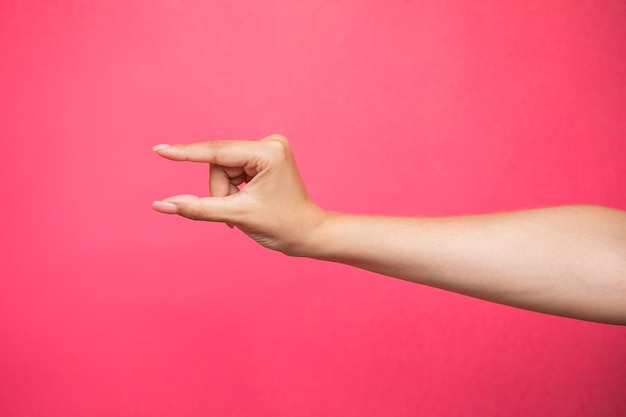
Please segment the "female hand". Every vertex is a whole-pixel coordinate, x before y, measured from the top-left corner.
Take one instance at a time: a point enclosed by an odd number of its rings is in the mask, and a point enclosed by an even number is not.
[[[209,189],[211,197],[200,197],[189,195],[177,195],[153,203],[153,209],[161,213],[176,214],[194,220],[224,222],[241,230],[263,246],[292,255],[301,254],[325,217],[325,212],[313,203],[302,181],[287,139],[279,135],[272,135],[260,141],[218,141],[188,144],[158,145],[153,148],[157,154],[169,160],[209,163],[210,167]]]

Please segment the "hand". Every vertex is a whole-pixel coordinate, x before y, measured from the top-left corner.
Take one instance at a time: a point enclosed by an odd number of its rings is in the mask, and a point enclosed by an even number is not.
[[[263,246],[292,255],[298,255],[302,253],[325,217],[325,212],[313,203],[301,179],[287,139],[279,135],[272,135],[260,141],[219,141],[199,143],[154,146],[155,152],[165,158],[176,161],[204,162],[210,164],[209,187],[211,197],[200,197],[189,195],[180,195],[153,202],[153,209],[161,213],[176,214],[194,220],[224,222],[241,230]]]

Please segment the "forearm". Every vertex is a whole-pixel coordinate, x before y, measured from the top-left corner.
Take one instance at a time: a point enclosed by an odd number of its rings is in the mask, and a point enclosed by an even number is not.
[[[387,275],[491,301],[537,311],[589,320],[626,324],[626,213],[617,210],[587,206],[572,206],[497,214],[443,218],[402,218],[346,215],[329,212],[323,224],[314,235],[303,255],[350,265]]]

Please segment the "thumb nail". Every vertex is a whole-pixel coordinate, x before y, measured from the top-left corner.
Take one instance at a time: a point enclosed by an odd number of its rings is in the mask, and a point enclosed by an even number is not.
[[[175,214],[178,212],[178,208],[175,204],[167,202],[159,201],[154,201],[152,205],[152,207],[155,211],[166,214]]]

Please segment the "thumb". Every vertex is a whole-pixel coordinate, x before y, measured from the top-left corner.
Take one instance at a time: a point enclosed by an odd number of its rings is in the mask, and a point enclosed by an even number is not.
[[[166,198],[160,201],[153,202],[152,207],[157,212],[168,214],[177,214],[183,217],[194,220],[235,223],[234,218],[234,201],[231,201],[237,196],[217,197],[199,197],[192,195],[179,195]]]

